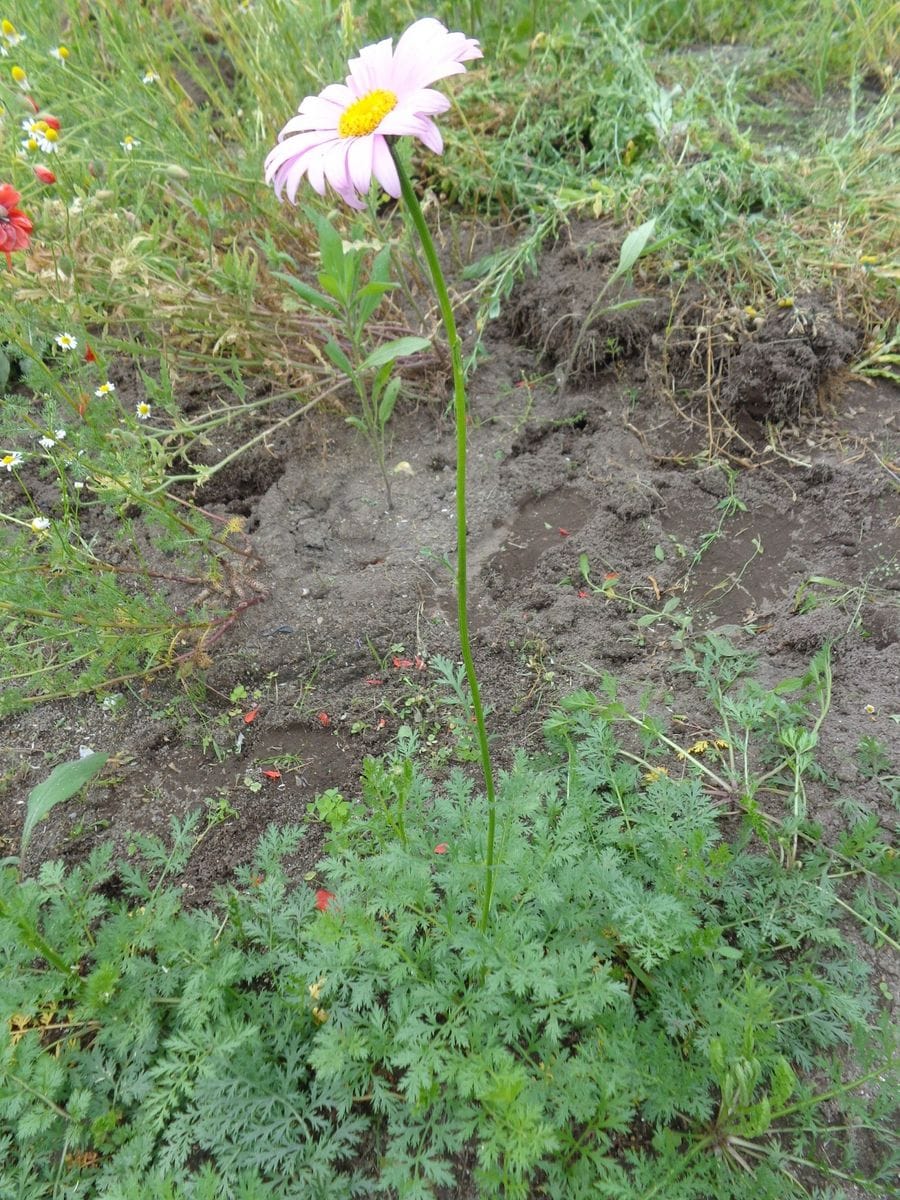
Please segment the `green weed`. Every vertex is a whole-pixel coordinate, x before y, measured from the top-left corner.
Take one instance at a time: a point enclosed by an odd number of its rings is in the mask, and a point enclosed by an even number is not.
[[[887,886],[873,838],[848,840],[837,859],[800,823],[803,859],[771,852],[774,840],[791,844],[792,832],[744,808],[744,825],[726,836],[722,807],[699,749],[684,754],[685,778],[644,769],[669,735],[646,715],[627,721],[609,686],[605,697],[577,694],[547,721],[548,752],[518,759],[500,781],[499,863],[490,936],[478,929],[485,804],[458,770],[438,789],[419,771],[417,736],[407,729],[387,758],[367,760],[360,806],[326,792],[313,808],[332,830],[318,874],[328,883],[320,893],[290,885],[283,862],[304,836],[300,828],[266,831],[253,860],[207,911],[184,910],[177,879],[202,833],[199,813],[172,826],[171,839],[135,838],[130,860],[116,865],[102,848],[72,872],[53,862],[20,884],[9,867],[0,879],[6,1045],[0,1063],[0,1110],[11,1136],[0,1147],[3,1190],[40,1199],[78,1186],[79,1194],[135,1196],[435,1195],[467,1173],[478,1196],[529,1197],[537,1186],[556,1195],[736,1199],[803,1197],[810,1181],[882,1195],[890,1180],[890,1039],[860,960],[839,919],[848,909],[871,932],[872,910],[846,900],[839,860],[866,874],[883,916]],[[714,678],[725,731],[773,787],[814,769],[784,731],[815,728],[827,709],[827,658],[820,656],[803,679],[765,699],[751,687],[748,660],[713,642],[688,665],[709,690]],[[638,730],[646,751],[636,756],[614,733],[618,721]],[[735,778],[729,745],[719,752],[726,779]],[[869,1143],[866,1168],[854,1156],[858,1137]]]

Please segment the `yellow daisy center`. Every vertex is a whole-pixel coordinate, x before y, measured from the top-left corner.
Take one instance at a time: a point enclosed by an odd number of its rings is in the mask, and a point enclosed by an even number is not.
[[[353,103],[342,113],[338,123],[338,132],[341,137],[358,137],[367,135],[373,132],[388,113],[396,107],[398,99],[395,93],[384,89],[375,89]]]

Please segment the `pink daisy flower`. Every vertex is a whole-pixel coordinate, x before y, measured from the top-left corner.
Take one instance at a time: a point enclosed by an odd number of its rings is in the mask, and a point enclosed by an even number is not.
[[[447,97],[426,85],[448,76],[466,71],[463,62],[482,57],[478,42],[458,32],[451,33],[434,17],[417,20],[402,35],[393,51],[391,38],[363,48],[357,58],[350,60],[346,84],[330,84],[318,95],[304,98],[295,117],[288,122],[279,135],[279,144],[266,156],[265,182],[273,184],[279,199],[284,192],[293,204],[304,175],[319,194],[324,195],[326,181],[352,208],[361,209],[373,175],[385,192],[398,199],[402,191],[387,139],[392,136],[413,135],[438,155],[443,149],[442,137],[432,118],[451,107]]]

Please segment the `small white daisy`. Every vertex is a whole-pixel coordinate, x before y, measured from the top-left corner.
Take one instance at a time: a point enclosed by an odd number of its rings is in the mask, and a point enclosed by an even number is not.
[[[21,145],[22,150],[28,153],[36,153],[40,148],[40,142],[36,136],[30,136],[22,140]]]
[[[18,86],[22,90],[27,92],[31,90],[27,75],[23,68],[15,64],[11,69],[11,76],[13,80]]]
[[[157,72],[150,69],[147,69],[142,77],[142,84],[149,85],[159,82],[160,78]]]
[[[0,34],[9,47],[14,47],[25,40],[26,35],[19,33],[13,24],[8,19],[4,19],[0,24]]]
[[[79,481],[74,481],[73,485],[74,489],[79,491],[83,489],[85,485],[83,481],[77,480]]]
[[[108,380],[95,389],[95,397],[101,398],[115,391],[116,387],[114,383]]]
[[[138,419],[141,420],[148,420],[151,414],[151,406],[147,401],[142,401],[137,403],[135,411]]]
[[[41,516],[37,516],[30,521],[30,528],[36,533],[45,533],[49,528],[51,523],[48,518]]]
[[[4,455],[0,458],[0,465],[10,472],[17,467],[23,462],[23,455],[19,452],[15,451]]]
[[[59,148],[58,144],[59,136],[58,131],[51,127],[47,127],[37,138],[40,149],[45,153],[57,153]]]
[[[67,60],[70,56],[70,52],[67,47],[60,45],[49,50],[50,56],[57,60],[61,65],[65,66]]]
[[[126,135],[120,143],[120,145],[126,153],[130,153],[140,144],[139,140],[130,135]]]
[[[65,351],[72,351],[76,349],[78,345],[77,339],[68,333],[64,332],[57,335],[54,340],[58,347]]]
[[[46,435],[39,438],[39,445],[48,450],[52,448],[56,445],[56,439]]]
[[[54,431],[54,435],[57,441],[63,441],[66,437],[66,431],[63,427]]]

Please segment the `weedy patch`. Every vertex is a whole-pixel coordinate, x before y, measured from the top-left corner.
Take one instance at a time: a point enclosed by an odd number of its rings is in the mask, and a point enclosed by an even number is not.
[[[102,848],[74,872],[49,862],[32,881],[3,874],[0,907],[6,950],[4,1014],[11,1035],[0,1074],[0,1102],[19,1149],[0,1158],[3,1185],[41,1195],[61,1183],[100,1196],[110,1184],[144,1196],[154,1187],[241,1187],[260,1197],[311,1187],[347,1195],[376,1186],[424,1196],[452,1183],[460,1154],[467,1154],[478,1194],[528,1197],[540,1189],[587,1197],[613,1181],[621,1196],[800,1196],[812,1175],[878,1192],[889,1184],[889,1039],[839,915],[847,912],[882,940],[887,888],[875,830],[855,829],[833,854],[795,812],[759,819],[762,796],[813,769],[786,735],[808,713],[811,734],[820,718],[827,659],[821,657],[804,680],[770,698],[717,683],[725,737],[717,760],[745,812],[739,829],[727,836],[705,744],[685,749],[686,775],[679,779],[618,743],[613,726],[626,715],[610,697],[575,696],[547,721],[548,752],[519,759],[500,781],[502,853],[490,936],[477,924],[483,801],[459,771],[437,790],[417,767],[418,735],[406,728],[391,755],[365,764],[362,807],[326,791],[310,809],[330,830],[319,890],[291,884],[282,864],[303,836],[301,828],[269,829],[250,863],[208,912],[182,909],[177,881],[202,833],[199,813],[172,829],[171,839],[135,838],[131,860],[114,864]],[[882,1164],[866,1177],[854,1162],[854,1137],[819,1152],[837,1122],[884,1148]],[[692,666],[709,685],[712,664],[738,682],[748,665],[713,643]],[[842,898],[848,870],[873,899],[862,913]],[[645,716],[635,719],[647,752],[672,744]],[[745,797],[744,754],[759,785]],[[803,860],[786,851],[803,839]]]

